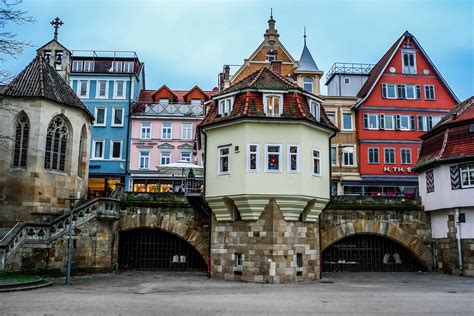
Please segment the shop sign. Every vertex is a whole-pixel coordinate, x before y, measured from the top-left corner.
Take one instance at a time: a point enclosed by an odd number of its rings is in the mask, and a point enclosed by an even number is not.
[[[405,168],[403,167],[390,167],[384,166],[384,172],[387,173],[413,173],[412,168],[410,167]]]

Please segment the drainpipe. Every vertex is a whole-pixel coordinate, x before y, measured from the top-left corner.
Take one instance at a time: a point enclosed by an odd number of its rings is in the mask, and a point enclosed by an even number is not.
[[[211,247],[212,225],[212,210],[209,206],[209,221],[208,225],[209,229],[208,242],[208,279],[212,278],[211,277]],[[203,198],[204,204],[208,205],[207,204],[205,200],[206,188],[206,176],[207,154],[207,135],[204,130],[200,131],[203,133],[204,137],[204,157],[203,178],[203,183],[204,181],[203,190]]]
[[[131,92],[132,82],[132,74],[129,74],[129,85],[128,106],[128,118],[126,142],[126,149],[125,170],[125,178],[124,189],[128,188],[129,180],[128,174],[129,168],[129,154],[131,137],[130,132],[130,126],[132,122],[131,117],[131,96],[132,90]],[[130,187],[129,190],[130,192]]]
[[[462,251],[461,238],[461,224],[459,220],[460,213],[459,208],[456,208],[455,211],[455,217],[457,229],[456,236],[457,242],[458,262],[459,270],[459,274],[462,275],[463,271]]]

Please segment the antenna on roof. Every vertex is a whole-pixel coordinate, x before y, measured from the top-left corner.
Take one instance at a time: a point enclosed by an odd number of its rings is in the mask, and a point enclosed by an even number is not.
[[[271,9],[271,14],[270,18],[273,19],[272,8]]]

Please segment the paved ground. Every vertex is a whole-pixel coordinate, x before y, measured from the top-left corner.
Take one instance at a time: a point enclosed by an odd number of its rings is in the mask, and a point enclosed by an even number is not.
[[[268,285],[231,282],[206,278],[200,275],[184,273],[179,274],[146,272],[135,272],[116,275],[106,275],[75,279],[72,286],[63,286],[63,280],[57,279],[52,287],[29,291],[0,294],[0,315],[23,315],[27,314],[50,315],[66,315],[83,314],[92,315],[181,314],[194,315],[227,314],[339,314],[364,315],[370,314],[441,315],[474,315],[474,278],[461,277],[430,273],[345,273],[328,275],[324,280],[333,283],[311,282],[283,285]]]

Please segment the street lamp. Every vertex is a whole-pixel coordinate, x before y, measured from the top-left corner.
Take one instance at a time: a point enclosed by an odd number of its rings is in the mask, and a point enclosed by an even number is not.
[[[74,195],[70,195],[70,197],[65,199],[70,201],[70,212],[69,221],[68,236],[67,257],[66,279],[66,285],[71,285],[71,272],[72,250],[72,230],[73,210],[75,202],[75,201],[79,199]]]

